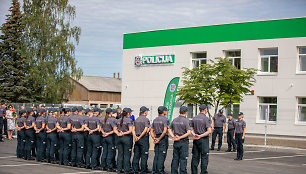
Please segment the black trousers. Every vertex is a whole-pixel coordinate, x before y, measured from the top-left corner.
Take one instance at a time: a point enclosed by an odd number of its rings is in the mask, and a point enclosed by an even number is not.
[[[7,136],[5,137],[8,138],[7,127],[7,120],[5,117],[3,120],[3,130],[4,128],[3,132],[4,130],[3,134]]]
[[[227,136],[228,150],[231,151],[233,149],[234,152],[236,149],[236,143],[233,137],[234,137],[234,129],[230,129],[229,131],[228,129]]]
[[[39,161],[40,161],[46,158],[46,134],[44,130],[40,132],[41,133],[36,134],[37,152],[36,160]]]
[[[97,131],[95,133],[88,135],[87,142],[86,162],[86,164],[87,167],[91,166],[93,168],[97,166],[98,165],[97,160],[98,152],[100,144],[100,136]]]
[[[113,160],[115,152],[114,137],[114,135],[110,135],[108,136],[103,138],[103,153],[101,159],[101,167],[106,167],[110,169],[112,169],[114,167]]]
[[[25,154],[25,141],[26,143],[25,134],[25,129],[23,129],[17,132],[17,151],[16,149],[17,158],[23,158]]]
[[[165,135],[164,138],[159,141],[159,143],[155,144],[154,150],[155,156],[154,154],[153,167],[153,173],[156,174],[164,174],[164,163],[167,155],[168,145],[168,135]],[[156,138],[158,138],[162,135],[157,133]]]
[[[204,137],[198,140],[194,140],[193,142],[192,155],[191,168],[192,174],[197,174],[198,172],[198,166],[201,159],[201,166],[200,164],[201,172],[199,173],[203,174],[207,174],[208,173],[207,171],[209,156],[209,136],[205,137]]]
[[[31,129],[29,129],[25,130],[25,137],[26,141],[25,150],[25,159],[30,159],[32,156],[31,151],[33,150],[35,139],[35,135],[34,135],[35,133],[33,128]]]
[[[82,133],[83,132],[75,132],[73,133],[72,134],[72,143],[71,160],[71,164],[74,165],[82,165],[83,163],[83,158],[84,142],[84,137]]]
[[[0,117],[0,140],[2,140],[3,126],[3,117]]]
[[[69,161],[69,157],[71,150],[71,136],[70,132],[66,131],[64,132],[60,132],[59,135],[59,161],[60,165],[62,163],[66,165],[67,165]]]
[[[46,154],[46,158],[51,161],[53,161],[57,158],[55,157],[58,149],[58,141],[57,134],[56,132],[52,132],[47,134],[47,141]]]
[[[188,138],[186,138],[184,139],[179,141],[175,141],[173,145],[173,157],[171,165],[171,174],[178,174],[178,168],[180,168],[180,174],[187,174],[187,163],[189,147],[189,142]]]
[[[147,164],[149,153],[149,136],[148,134],[144,136],[134,144],[134,154],[133,158],[132,167],[134,172],[140,172],[141,174],[145,174],[147,169]],[[139,163],[141,159],[140,168],[139,167]]]
[[[222,144],[223,132],[223,127],[216,127],[215,126],[214,131],[212,134],[212,141],[211,148],[214,149],[215,145],[215,143],[217,135],[218,135],[218,149],[221,149]]]
[[[120,170],[124,169],[124,172],[129,172],[131,168],[131,164],[130,161],[132,148],[131,135],[124,135],[126,136],[118,137],[118,148],[117,165],[117,170],[122,171]]]
[[[244,139],[242,139],[243,134],[241,133],[237,133],[235,134],[235,138],[237,145],[237,157],[238,159],[242,159],[243,158],[244,148],[243,150]]]

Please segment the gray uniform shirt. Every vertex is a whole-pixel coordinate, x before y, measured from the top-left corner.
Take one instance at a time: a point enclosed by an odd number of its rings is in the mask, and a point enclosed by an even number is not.
[[[120,126],[121,120],[120,118],[117,123],[117,124],[119,131],[126,132],[130,129],[128,128],[133,125],[132,122],[132,121],[129,117],[125,117],[123,118],[123,122],[122,126]]]
[[[207,128],[211,127],[211,122],[210,120],[205,114],[201,113],[199,114],[193,118],[193,119],[191,123],[191,127],[193,127],[194,131],[196,134],[200,135],[206,132],[207,130]]]
[[[80,115],[72,115],[69,117],[70,123],[71,121],[71,126],[77,129],[79,129],[83,126],[81,125],[84,125],[84,120],[82,116]]]
[[[37,129],[41,129],[42,128],[42,124],[45,124],[45,118],[42,116],[38,116],[36,119],[35,124]]]
[[[30,114],[26,120],[26,126],[32,126],[32,123],[35,122],[35,118],[31,115]]]
[[[236,128],[235,127],[235,123],[236,121],[233,117],[232,119],[228,119],[228,130]]]
[[[164,116],[160,115],[158,117],[153,120],[152,128],[154,129],[156,135],[157,134],[162,134],[164,130],[165,127],[168,128],[170,124],[169,121],[169,119]]]
[[[109,117],[106,121],[106,123],[104,123],[104,119],[105,120],[104,118],[101,122],[101,126],[104,132],[108,133],[109,132],[113,131],[113,129],[116,125],[117,127],[117,119],[116,119],[113,117]]]
[[[246,126],[246,122],[243,120],[239,120],[241,121],[237,120],[235,123],[236,129],[236,133],[243,133],[243,128],[247,127]]]
[[[70,121],[69,116],[63,115],[65,116],[61,116],[59,120],[59,126],[62,128],[67,128],[67,125],[70,124],[71,124],[71,119]]]
[[[136,135],[139,136],[143,131],[146,127],[150,127],[150,122],[148,118],[146,116],[140,115],[135,121],[134,123],[135,127]]]
[[[17,119],[18,128],[19,127],[23,127],[25,122],[26,122],[26,118],[25,117],[21,117]]]
[[[0,118],[3,118],[6,112],[6,108],[1,106],[0,109]]]
[[[190,123],[189,119],[184,116],[179,116],[173,120],[170,126],[170,128],[174,131],[174,135],[182,136],[183,135],[189,130],[191,130]]]
[[[91,130],[93,130],[97,128],[98,126],[99,124],[100,126],[100,118],[96,116],[91,116],[93,117],[89,117],[85,120],[85,124],[86,123],[88,128]]]
[[[217,114],[213,117],[214,123],[214,127],[223,127],[224,125],[225,122],[226,124],[226,117],[223,115],[219,116],[219,114]]]
[[[47,125],[49,129],[54,129],[56,126],[57,120],[58,122],[57,118],[54,117],[49,115],[47,118],[46,122],[46,126]]]

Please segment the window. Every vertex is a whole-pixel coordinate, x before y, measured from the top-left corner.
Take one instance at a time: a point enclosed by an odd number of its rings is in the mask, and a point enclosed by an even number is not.
[[[225,51],[225,56],[232,64],[234,66],[238,69],[241,69],[241,52],[240,50],[236,51],[238,50],[234,51]]]
[[[299,71],[306,71],[306,47],[300,47],[299,50]]]
[[[278,49],[276,48],[272,48],[274,49],[260,49],[261,63],[261,72],[267,72],[269,73],[278,72]]]
[[[107,108],[108,105],[106,104],[100,104],[100,108]]]
[[[198,67],[203,64],[207,64],[207,56],[206,52],[203,52],[199,53],[191,53],[192,55],[192,66],[193,68]]]
[[[198,114],[197,105],[189,104],[187,106],[188,109],[187,118],[192,118]]]
[[[302,123],[306,123],[306,98],[298,98],[298,119],[297,117],[298,122]]]
[[[224,116],[226,116],[230,113],[234,114],[233,115],[233,118],[238,119],[238,115],[240,111],[240,104],[232,104],[230,107],[226,108],[226,115]]]
[[[276,122],[277,118],[277,97],[259,97],[259,116],[260,114],[259,120],[264,121],[265,121],[267,115],[267,121],[272,122]]]

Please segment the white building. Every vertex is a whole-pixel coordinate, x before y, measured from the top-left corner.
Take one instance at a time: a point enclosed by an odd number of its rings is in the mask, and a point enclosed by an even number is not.
[[[171,29],[124,34],[122,80],[122,106],[128,106],[134,109],[136,116],[139,109],[142,105],[153,108],[148,118],[152,119],[157,116],[157,107],[163,104],[164,97],[167,86],[170,80],[174,77],[181,77],[183,72],[182,67],[186,67],[191,68],[216,57],[232,57],[231,60],[237,68],[253,68],[260,69],[256,76],[257,81],[253,89],[256,94],[245,96],[243,103],[232,106],[236,115],[239,111],[244,112],[247,125],[247,134],[264,134],[265,111],[268,110],[268,134],[275,135],[279,135],[305,137],[306,129],[306,17],[298,18],[251,22]],[[174,63],[168,60],[168,64],[162,64],[152,61],[154,57],[160,55],[171,55],[175,58]],[[147,60],[146,65],[138,66],[136,64],[140,58]],[[177,103],[173,117],[177,117],[179,104]]]

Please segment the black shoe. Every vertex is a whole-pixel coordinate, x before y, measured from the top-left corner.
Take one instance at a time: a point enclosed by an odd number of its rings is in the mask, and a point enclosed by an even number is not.
[[[102,167],[102,171],[107,171],[108,169],[106,167]]]
[[[116,172],[116,170],[114,169],[109,169],[106,171],[111,172]]]
[[[51,160],[51,164],[57,164],[57,162],[53,160],[52,162]]]
[[[29,158],[26,159],[28,160],[35,160],[35,158],[31,157]]]
[[[214,148],[209,149],[212,150],[214,150]]]
[[[236,158],[233,160],[242,160],[240,158]]]
[[[4,142],[3,138],[2,140],[1,138],[0,142]]]
[[[222,149],[217,149],[217,151],[220,151]]]
[[[152,173],[152,170],[148,169],[144,172],[148,173]]]
[[[101,168],[97,166],[95,167],[93,167],[92,170],[101,170]]]
[[[87,169],[91,169],[91,167],[89,166],[84,167]]]
[[[236,150],[233,150],[233,152],[236,152]]]
[[[71,164],[71,167],[77,167],[77,165],[75,164]]]
[[[226,149],[226,152],[230,152],[232,151],[228,149],[227,151]]]
[[[77,166],[79,168],[85,168],[86,166],[82,164]]]
[[[117,170],[117,173],[124,173],[124,171],[122,170]]]

